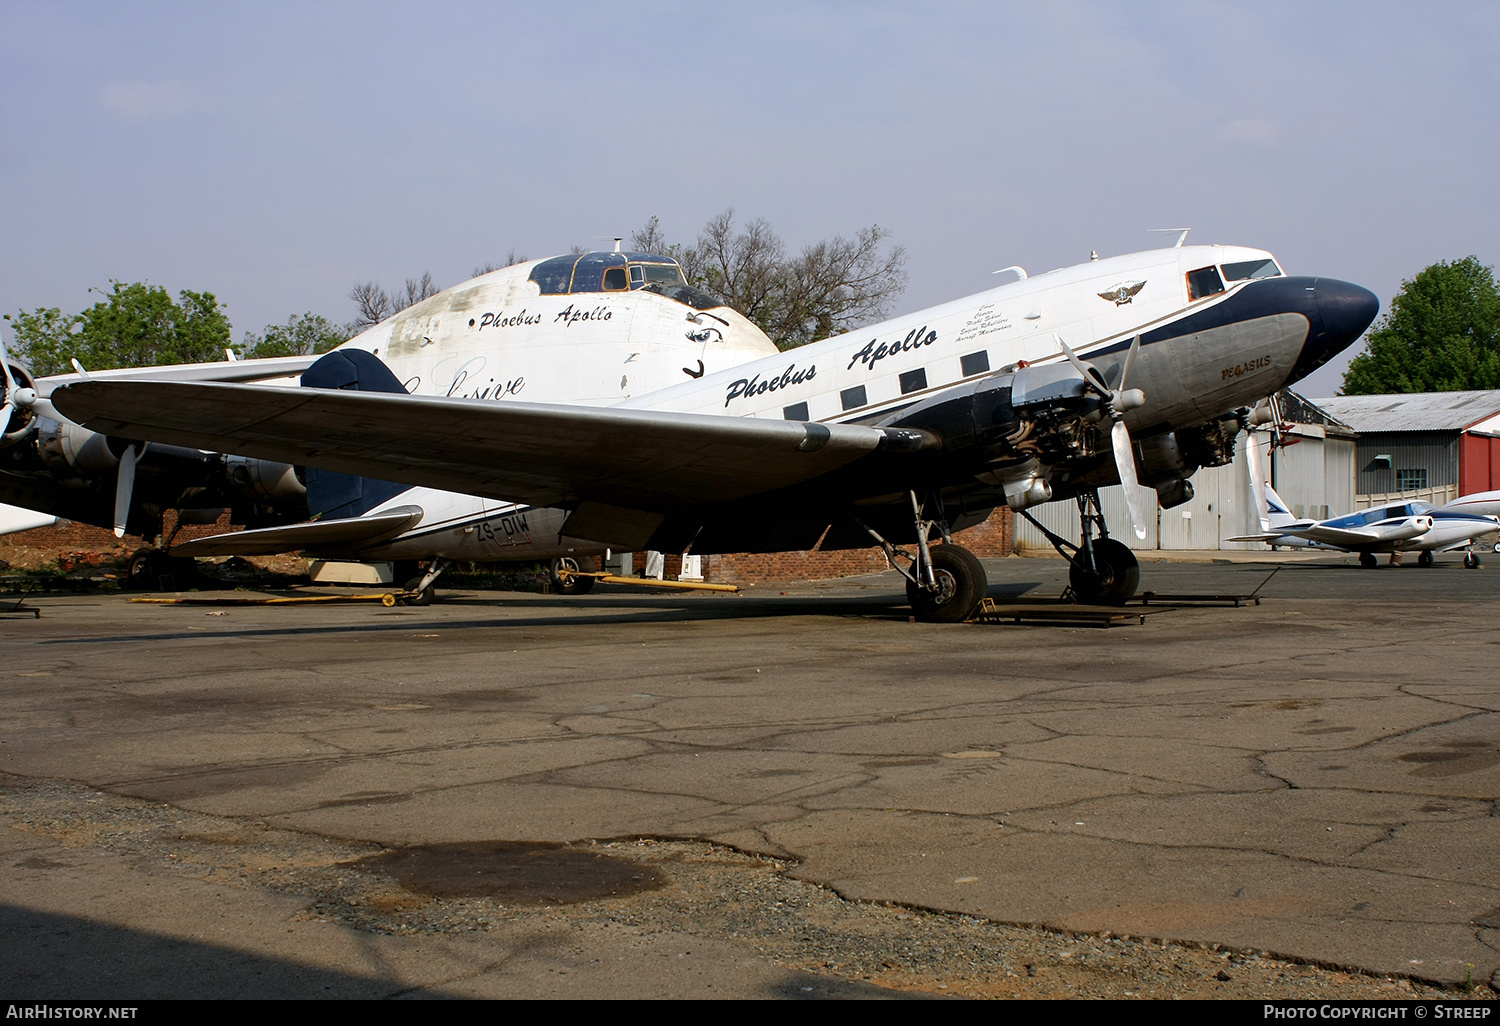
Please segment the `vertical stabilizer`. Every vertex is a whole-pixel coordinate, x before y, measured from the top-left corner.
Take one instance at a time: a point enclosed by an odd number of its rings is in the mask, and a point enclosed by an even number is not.
[[[329,520],[360,516],[408,490],[411,486],[307,467],[305,471],[309,512],[313,518]],[[350,348],[332,351],[309,367],[300,380],[302,387],[407,394],[407,389],[378,357],[362,350]]]

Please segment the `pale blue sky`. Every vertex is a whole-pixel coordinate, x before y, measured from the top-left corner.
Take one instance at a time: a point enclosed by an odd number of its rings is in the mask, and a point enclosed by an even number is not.
[[[1402,280],[1434,261],[1471,255],[1500,263],[1496,98],[1500,98],[1500,5],[1489,3],[899,3],[350,3],[2,3],[0,16],[0,313],[43,306],[80,310],[111,277],[216,292],[240,335],[308,309],[344,321],[356,279],[394,285],[427,269],[444,286],[512,250],[535,258],[631,231],[658,214],[669,236],[689,241],[708,218],[732,206],[743,220],[762,216],[793,246],[878,223],[908,249],[910,283],[898,313],[990,287],[993,269],[1017,262],[1034,271],[1161,244],[1146,228],[1191,224],[1191,240],[1265,246],[1292,272],[1342,277],[1372,288],[1386,304]],[[1307,391],[1333,392],[1340,376],[1323,371]]]

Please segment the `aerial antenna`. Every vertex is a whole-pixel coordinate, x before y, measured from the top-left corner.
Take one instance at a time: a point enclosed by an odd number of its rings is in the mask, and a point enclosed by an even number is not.
[[[1024,280],[1028,278],[1028,275],[1024,268],[1019,265],[1013,265],[991,272],[994,274],[1001,274],[1010,271],[1015,272],[1018,280]]]
[[[1191,228],[1189,227],[1175,227],[1171,228],[1161,228],[1149,229],[1148,231],[1159,233],[1179,233],[1173,248],[1181,248]]]

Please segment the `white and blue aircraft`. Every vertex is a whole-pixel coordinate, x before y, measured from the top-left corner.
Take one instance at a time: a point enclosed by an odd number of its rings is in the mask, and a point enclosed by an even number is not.
[[[385,495],[371,480],[473,495],[524,517],[536,547],[574,540],[604,547],[704,553],[883,546],[907,579],[908,598],[924,620],[956,621],[969,617],[986,589],[983,566],[950,537],[1003,503],[1018,511],[1057,498],[1077,501],[1080,543],[1048,535],[1072,564],[1070,578],[1083,598],[1123,603],[1135,590],[1140,572],[1129,547],[1108,537],[1096,490],[1115,481],[1151,484],[1168,507],[1188,500],[1195,469],[1229,462],[1253,402],[1303,377],[1356,340],[1376,315],[1378,300],[1362,287],[1327,278],[1289,277],[1263,249],[1181,245],[1097,260],[1018,281],[787,352],[716,370],[605,405],[532,401],[519,395],[415,394],[382,352],[351,345],[325,381],[309,370],[302,387],[184,381],[71,381],[51,391],[51,402],[64,417],[108,437],[214,450],[351,477],[358,496],[319,522],[324,530],[360,530],[357,520],[389,515],[386,537],[364,541],[367,558],[399,558],[405,541],[424,531],[431,514],[404,491]],[[526,289],[513,305],[555,320],[560,305],[595,322],[621,316],[608,290],[576,297],[577,257],[524,265]],[[483,332],[488,324],[472,311],[458,318],[458,334]]]
[[[1500,521],[1494,516],[1434,505],[1418,500],[1380,506],[1325,520],[1300,519],[1292,515],[1273,487],[1264,485],[1267,506],[1261,534],[1230,539],[1237,541],[1264,541],[1275,547],[1316,548],[1356,553],[1363,568],[1377,567],[1376,553],[1419,552],[1418,562],[1423,568],[1433,565],[1435,552],[1471,548],[1475,539],[1500,531]],[[1473,569],[1480,565],[1472,550],[1465,555],[1464,565]]]

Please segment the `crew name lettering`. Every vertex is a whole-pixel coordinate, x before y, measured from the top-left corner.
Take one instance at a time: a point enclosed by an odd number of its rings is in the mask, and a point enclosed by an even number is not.
[[[477,326],[479,331],[488,328],[502,328],[536,324],[540,323],[542,318],[540,314],[529,314],[524,307],[520,312],[507,317],[504,311],[498,312],[487,312],[482,315]]]
[[[926,325],[911,331],[901,340],[877,344],[877,340],[872,340],[863,348],[854,354],[846,369],[852,369],[856,362],[864,364],[871,369],[884,358],[933,344],[938,337],[936,331],[928,331]]]
[[[606,306],[598,306],[590,310],[579,309],[575,310],[571,304],[555,316],[554,324],[560,322],[567,326],[586,321],[604,321],[612,318],[612,311]]]
[[[816,373],[816,365],[811,365],[804,370],[798,370],[794,364],[787,367],[779,376],[762,381],[758,375],[736,380],[728,386],[725,404],[726,409],[734,399],[747,398],[778,390],[813,379]]]

